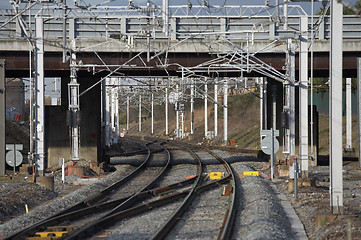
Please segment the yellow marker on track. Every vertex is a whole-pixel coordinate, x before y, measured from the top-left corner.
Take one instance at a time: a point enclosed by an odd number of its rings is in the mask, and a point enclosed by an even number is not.
[[[259,172],[257,171],[246,171],[242,173],[244,174],[242,175],[247,176],[259,176]]]
[[[210,172],[209,174],[208,172],[208,177],[213,180],[220,179],[223,177],[223,173],[221,172]]]

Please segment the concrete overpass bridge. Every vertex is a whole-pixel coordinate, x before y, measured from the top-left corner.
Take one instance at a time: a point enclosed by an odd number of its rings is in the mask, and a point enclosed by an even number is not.
[[[162,8],[152,5],[134,6],[130,0],[128,6],[116,7],[67,6],[62,1],[54,1],[38,10],[31,10],[38,2],[15,6],[15,11],[5,10],[0,13],[0,59],[5,59],[4,72],[6,77],[31,77],[32,81],[34,101],[33,123],[31,129],[33,144],[30,148],[31,156],[39,171],[43,172],[46,167],[58,164],[59,156],[74,161],[84,159],[91,161],[101,161],[106,146],[116,139],[111,137],[114,132],[117,137],[119,131],[118,114],[120,96],[136,99],[124,87],[123,81],[130,78],[136,81],[129,84],[140,93],[154,97],[152,89],[159,88],[164,92],[163,101],[168,108],[169,92],[174,93],[177,103],[179,94],[184,89],[182,100],[192,102],[194,97],[200,97],[224,107],[224,142],[227,143],[227,91],[230,81],[239,82],[245,77],[262,77],[262,88],[267,80],[269,84],[267,92],[269,101],[262,101],[261,128],[265,128],[265,122],[274,129],[279,129],[281,112],[286,113],[290,126],[282,128],[283,150],[285,156],[296,155],[296,138],[299,139],[299,155],[303,174],[308,172],[308,106],[307,93],[309,77],[329,77],[334,81],[333,69],[338,69],[336,86],[340,86],[342,77],[357,77],[357,58],[361,56],[361,18],[357,16],[342,16],[339,11],[342,7],[332,0],[333,11],[331,16],[308,16],[300,6],[284,4],[283,8],[264,6],[222,6],[218,7],[200,6],[168,6],[165,0]],[[45,109],[43,101],[44,77],[62,77],[62,106]],[[221,104],[207,92],[210,85],[222,86],[225,102]],[[296,118],[299,114],[299,133],[296,137]],[[295,102],[297,91],[299,100],[297,113]],[[141,106],[141,96],[135,104]],[[336,67],[335,59],[343,64]],[[262,94],[261,99],[267,98]],[[213,91],[217,93],[216,86]]]

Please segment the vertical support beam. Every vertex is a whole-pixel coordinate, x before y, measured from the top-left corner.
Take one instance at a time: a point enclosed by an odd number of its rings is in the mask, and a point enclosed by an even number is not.
[[[261,135],[261,131],[264,130],[264,77],[260,77],[260,137],[262,137]]]
[[[218,134],[218,79],[215,79],[214,86],[214,102],[215,100],[214,105],[214,136],[216,137]]]
[[[351,150],[352,148],[352,117],[351,98],[351,78],[346,78],[346,150]]]
[[[119,83],[120,79],[119,78],[115,78],[115,85],[114,89],[115,93],[115,110],[114,123],[115,131],[113,143],[117,143],[118,142],[119,132]]]
[[[272,129],[275,130],[276,130],[277,124],[277,104],[276,100],[277,96],[277,87],[278,86],[274,85],[272,87]]]
[[[207,136],[208,126],[208,104],[207,106],[208,98],[207,100],[208,91],[207,78],[205,79],[204,92],[205,90],[204,97],[204,125],[205,125],[204,130],[204,134],[205,138]]]
[[[300,162],[302,174],[302,177],[308,177],[308,48],[307,44],[308,38],[307,34],[308,28],[308,16],[300,16],[300,28],[301,32],[300,41],[300,54],[299,52],[300,59],[300,63],[299,70],[300,68],[299,82],[300,80],[299,89],[299,127],[300,141],[299,145],[300,149]]]
[[[359,168],[361,168],[361,58],[357,58],[357,78],[358,100],[358,139],[358,144],[359,150],[358,154],[359,164]]]
[[[342,17],[343,5],[336,0],[331,0],[331,27],[330,50],[330,129],[330,196],[331,214],[343,214],[343,188],[342,165],[342,90],[342,23],[343,25]]]
[[[111,114],[110,113],[111,109],[110,105],[111,107],[110,100],[111,102],[110,92],[111,90],[109,86],[110,84],[110,80],[111,79],[107,78],[105,80],[105,104],[104,102],[105,110],[105,142],[106,146],[110,146],[110,119]]]
[[[154,133],[154,95],[155,94],[151,93],[151,135],[155,134]]]
[[[227,100],[228,94],[228,80],[225,80],[224,85],[224,101],[223,105],[224,111],[223,110],[224,124],[224,145],[227,145],[228,139],[228,104]]]
[[[163,18],[163,31],[165,36],[168,36],[169,34],[169,0],[163,0],[162,8]]]
[[[194,81],[192,78],[191,83],[191,100],[190,104],[191,118],[191,134],[194,134]]]
[[[171,26],[171,40],[177,40],[177,19],[174,17],[173,16],[170,20]]]
[[[139,127],[138,131],[141,132],[142,130],[142,125],[141,121],[143,120],[141,120],[142,114],[142,108],[141,110],[142,104],[142,98],[140,94],[139,97],[139,117],[138,121]]]
[[[181,114],[181,137],[183,140],[184,136],[184,111],[182,111]]]
[[[37,171],[40,175],[44,175],[45,165],[45,143],[44,145],[45,136],[44,125],[45,127],[44,106],[44,50],[43,27],[43,20],[41,16],[36,16],[36,35],[35,48],[36,58],[35,65],[36,63],[35,72],[36,70],[35,77],[35,159]]]
[[[165,90],[165,134],[167,137],[169,133],[168,130],[168,85]]]
[[[127,113],[127,118],[126,122],[127,121],[126,126],[127,134],[129,130],[129,120],[130,116],[129,115],[130,101],[129,96],[127,96],[127,111],[126,109]]]
[[[126,35],[127,33],[127,17],[125,16],[121,16],[120,22],[121,21],[120,31],[122,35]]]
[[[115,133],[115,89],[114,84],[115,86],[115,79],[113,78],[111,78],[109,79],[110,83],[110,89],[109,87],[110,93],[110,118],[111,125],[110,138],[111,144],[114,143]]]
[[[4,59],[0,59],[0,176],[4,176],[5,174],[5,117],[6,113],[5,106],[6,106],[5,99],[5,95],[6,91],[5,90],[5,61]]]
[[[289,90],[289,113],[288,117],[289,129],[289,137],[290,135],[289,144],[289,153],[291,156],[295,155],[296,137],[296,120],[295,99],[295,85],[293,84],[295,81],[295,55],[294,46],[292,42],[292,39],[288,39],[289,64],[289,76],[291,84],[290,83]],[[291,174],[291,170],[290,168],[290,172]]]
[[[176,129],[177,135],[176,133],[176,138],[179,138],[179,112],[177,108],[176,113]],[[176,88],[176,93],[177,99],[176,104],[179,104],[178,100],[179,101],[178,97],[179,95],[178,96],[178,91],[179,87],[177,83]]]

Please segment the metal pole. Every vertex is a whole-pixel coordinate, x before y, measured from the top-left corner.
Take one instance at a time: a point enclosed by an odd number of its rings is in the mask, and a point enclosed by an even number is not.
[[[154,133],[154,95],[152,92],[151,97],[151,135],[155,134]]]
[[[141,118],[142,114],[141,109],[142,111],[141,106],[142,108],[141,104],[142,106],[141,99],[142,101],[141,96],[140,94],[139,96],[139,120],[138,118],[139,124],[138,122],[139,126],[139,130],[137,131],[141,132],[142,130]]]
[[[184,136],[184,111],[182,111],[181,114],[181,125],[182,123],[181,132],[181,137],[183,140]]]
[[[32,70],[32,53],[33,49],[32,48],[32,44],[29,40],[29,91],[29,148],[28,159],[31,165],[34,164],[34,121],[33,102],[33,98],[34,94],[33,89],[33,80],[32,75],[33,77]],[[29,31],[29,36],[32,36],[31,31],[32,33],[31,24],[31,9],[29,9],[29,17],[28,15],[29,21],[28,25]],[[31,4],[29,0],[29,8]]]
[[[290,66],[289,73],[289,77],[291,82],[289,88],[289,114],[288,118],[290,134],[290,141],[289,152],[291,156],[295,155],[295,151],[296,133],[295,134],[296,129],[295,102],[295,85],[293,84],[295,80],[295,55],[294,46],[292,42],[292,39],[288,39],[289,59],[289,68]]]
[[[274,178],[274,130],[275,129],[271,128],[271,180],[275,179]]]
[[[115,114],[115,132],[114,143],[117,143],[119,135],[119,83],[120,79],[118,78],[116,78],[115,81]]]
[[[176,113],[176,138],[179,138],[179,112],[177,108]],[[176,91],[178,97],[178,83],[176,86]],[[179,100],[177,96],[177,100],[176,104],[179,104],[178,100]]]
[[[264,78],[262,77],[260,77],[260,82],[261,80],[260,85],[260,138],[261,136],[261,131],[264,130],[264,124],[263,120],[264,116]]]
[[[314,158],[315,160],[314,145],[314,128],[313,109],[313,59],[314,61],[313,53],[314,33],[314,21],[313,17],[314,13],[314,2],[315,1],[311,0],[311,38],[310,55],[311,53],[310,59],[311,63],[310,70],[310,103],[311,107],[310,114],[310,141],[311,149],[310,147],[311,152],[310,155],[313,161],[312,162],[313,167],[315,165]]]
[[[35,45],[36,59],[35,90],[35,126],[35,158],[37,171],[40,175],[44,175],[45,166],[44,159],[45,155],[44,152],[45,148],[44,144],[45,134],[44,128],[45,124],[44,112],[44,50],[43,27],[43,20],[41,16],[36,16],[36,40]]]
[[[352,118],[351,99],[351,78],[346,78],[346,150],[349,150],[349,152],[352,148]]]
[[[218,83],[217,79],[215,79],[214,86],[214,102],[215,100],[214,105],[214,136],[216,137],[218,134]]]
[[[165,36],[169,36],[169,0],[163,0],[163,5],[162,3],[163,10],[162,8],[163,13],[162,11],[163,19],[163,31]]]
[[[293,167],[294,165],[294,198],[297,199],[298,197],[298,171],[299,171],[298,167],[298,163],[297,159],[298,160],[296,156],[294,159]]]
[[[190,108],[191,114],[191,134],[194,134],[194,81],[192,78],[191,82],[192,80],[191,89],[191,101],[190,105],[191,104],[190,106],[191,110]]]
[[[165,128],[165,133],[168,137],[169,132],[168,131],[168,87],[166,87],[165,92],[165,119],[166,117],[165,122],[166,122],[165,125],[166,125]]]
[[[357,85],[358,93],[358,144],[359,150],[358,154],[359,162],[359,168],[361,168],[361,58],[357,58],[357,74],[358,82],[357,80],[358,86]]]
[[[4,176],[5,174],[5,158],[6,160],[5,153],[6,144],[5,141],[5,121],[6,111],[5,109],[6,105],[5,100],[6,102],[5,94],[6,96],[5,85],[5,61],[4,59],[0,59],[0,176]]]
[[[130,118],[129,114],[130,100],[128,95],[127,97],[127,111],[126,109],[127,113],[127,118],[126,122],[127,121],[126,126],[127,134],[129,130],[129,118]]]
[[[299,146],[301,169],[302,177],[308,177],[308,55],[307,42],[308,20],[308,16],[300,16],[300,27],[301,31],[300,42],[300,68],[299,66],[300,71],[299,80],[300,78],[299,93],[299,128],[300,142]]]
[[[274,85],[272,87],[272,128],[275,129],[277,128],[276,119],[277,121],[277,104],[276,100],[277,94],[277,87],[278,86]]]
[[[105,104],[104,102],[105,108],[105,142],[106,146],[110,146],[110,94],[109,79],[108,77],[105,81]]]
[[[207,79],[206,77],[204,88],[205,93],[204,94],[204,126],[205,124],[204,131],[204,136],[207,137],[208,125],[208,114],[207,109],[208,111],[207,100],[208,89],[207,84]]]
[[[336,0],[331,0],[331,27],[330,50],[330,125],[330,196],[331,214],[343,214],[343,188],[342,165],[342,23],[343,25],[342,17],[343,5]]]
[[[228,139],[228,115],[227,102],[228,86],[228,82],[229,81],[225,80],[224,85],[224,101],[223,108],[224,112],[223,110],[224,124],[224,145],[227,145]]]

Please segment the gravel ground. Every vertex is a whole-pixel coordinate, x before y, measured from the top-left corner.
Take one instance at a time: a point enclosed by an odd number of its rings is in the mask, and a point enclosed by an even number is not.
[[[361,182],[360,177],[361,171],[351,163],[346,163],[344,170],[344,197],[345,215],[337,217],[335,221],[322,227],[315,228],[316,214],[329,212],[329,186],[328,167],[314,167],[310,169],[310,177],[316,179],[316,187],[303,187],[299,189],[299,198],[295,201],[292,194],[287,191],[287,179],[278,178],[272,182],[265,176],[269,174],[269,168],[268,163],[260,161],[253,157],[237,154],[232,154],[216,151],[217,154],[222,154],[223,158],[232,163],[233,168],[240,174],[241,188],[240,208],[232,239],[297,239],[294,230],[277,194],[272,185],[276,185],[292,204],[305,227],[309,239],[347,239],[347,234],[353,239],[361,239],[361,230],[360,211],[361,201],[360,190]],[[88,196],[91,189],[100,189],[123,176],[133,168],[127,165],[117,166],[118,171],[81,188],[73,183],[80,180],[76,177],[67,177],[67,184],[60,183],[59,176],[55,176],[55,191],[50,191],[38,185],[21,180],[4,180],[0,182],[0,216],[1,220],[0,235],[4,236],[25,227],[46,217],[51,213],[55,213],[72,205],[80,199],[84,199]],[[190,164],[184,164],[174,166],[162,185],[169,181],[174,182],[181,180],[186,176],[195,174],[196,170],[194,162]],[[176,208],[177,202],[161,208],[155,216],[152,212],[142,225],[149,225],[161,215],[165,217]],[[145,233],[140,230],[139,235],[133,235],[138,231],[134,225],[134,229],[128,227],[120,234],[127,239],[144,239]],[[243,171],[252,170],[257,169],[262,173],[260,177],[242,176]],[[193,239],[208,239],[206,233],[200,236],[193,235]],[[176,154],[191,159],[188,153],[180,151]],[[24,215],[26,203],[29,207],[30,213]],[[111,233],[108,239],[120,239],[115,236]],[[177,157],[173,163],[181,163]],[[154,222],[153,228],[161,223]],[[201,217],[207,220],[207,214]],[[348,231],[348,225],[352,225]],[[132,235],[135,238],[127,238]]]

